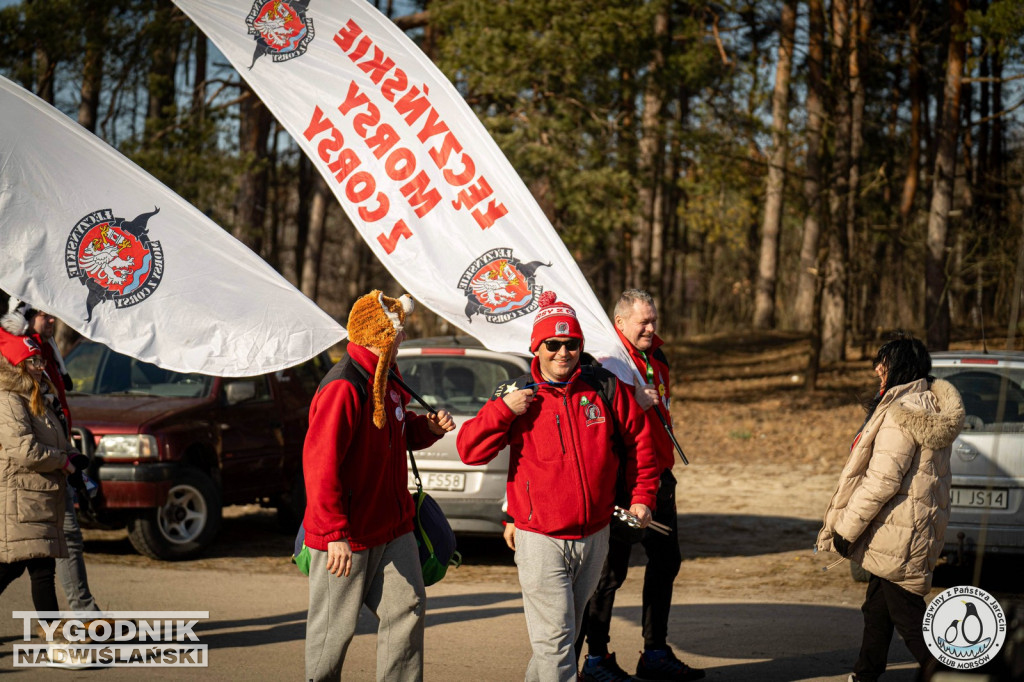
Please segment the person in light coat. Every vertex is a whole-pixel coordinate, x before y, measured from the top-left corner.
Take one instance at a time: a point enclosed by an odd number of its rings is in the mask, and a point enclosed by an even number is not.
[[[45,363],[39,347],[31,338],[9,334],[0,328],[0,593],[27,569],[30,576],[33,603],[37,611],[59,611],[54,582],[55,558],[67,557],[67,550],[63,530],[66,476],[73,474],[83,458],[70,443],[62,410],[44,370]]]
[[[851,452],[827,511],[815,548],[836,553],[858,563],[871,574],[862,611],[864,615],[863,641],[851,681],[874,681],[885,671],[888,651],[894,628],[898,631],[923,670],[935,663],[925,644],[921,628],[925,609],[924,595],[928,594],[949,518],[951,477],[950,464],[951,445],[963,427],[964,409],[959,394],[950,383],[930,377],[931,359],[922,341],[901,332],[880,348],[873,362],[881,383],[879,392],[867,406],[868,416],[852,445]]]

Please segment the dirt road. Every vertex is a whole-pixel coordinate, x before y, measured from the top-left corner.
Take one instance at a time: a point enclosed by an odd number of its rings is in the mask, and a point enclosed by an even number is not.
[[[679,502],[686,558],[677,581],[670,627],[672,644],[686,661],[709,669],[709,680],[845,680],[859,643],[861,585],[853,584],[845,567],[823,574],[824,558],[814,557],[808,549],[817,529],[817,511],[830,495],[831,477],[801,468],[773,466],[754,479],[735,464],[695,464],[677,475],[693,484]],[[89,567],[93,589],[105,608],[113,610],[209,610],[211,618],[197,626],[196,633],[209,648],[209,668],[187,671],[166,668],[60,671],[60,677],[88,679],[180,679],[184,676],[213,680],[294,679],[302,675],[306,580],[286,560],[288,539],[275,533],[272,513],[253,507],[231,509],[219,547],[208,557],[192,563],[164,564],[139,557],[114,533],[88,532]],[[430,680],[521,680],[529,651],[514,565],[500,541],[466,541],[467,564],[428,591],[426,677]],[[641,643],[639,623],[642,567],[636,567],[618,596],[612,641],[623,662],[632,666]],[[372,680],[375,662],[374,620],[365,612],[346,667],[345,679]],[[54,679],[53,669],[12,670],[12,645],[21,636],[18,624],[0,618],[0,669],[25,679]],[[3,610],[30,609],[27,578],[21,578],[2,596]],[[910,662],[910,655],[897,643],[893,660]],[[890,679],[911,680],[907,664]]]

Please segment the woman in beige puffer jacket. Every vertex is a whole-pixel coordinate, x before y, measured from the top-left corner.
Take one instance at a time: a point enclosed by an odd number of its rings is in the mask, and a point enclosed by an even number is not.
[[[856,681],[875,680],[885,671],[888,649],[894,627],[898,630],[922,668],[933,660],[924,643],[921,627],[925,609],[924,597],[929,591],[936,563],[942,550],[949,513],[951,475],[949,462],[952,444],[963,426],[964,409],[959,395],[950,383],[928,377],[932,362],[922,342],[907,335],[901,335],[881,347],[873,363],[881,381],[880,392],[868,407],[870,414],[856,438],[827,511],[815,548],[835,552],[860,564],[871,574],[864,606],[865,627],[861,652],[854,671]]]
[[[64,519],[66,475],[74,472],[74,457],[83,457],[72,448],[59,406],[55,406],[46,397],[47,379],[43,370],[44,362],[38,346],[30,338],[12,335],[0,328],[0,593],[27,569],[30,575],[33,602],[37,611],[57,611],[59,607],[54,586],[55,558],[68,556],[62,528]]]

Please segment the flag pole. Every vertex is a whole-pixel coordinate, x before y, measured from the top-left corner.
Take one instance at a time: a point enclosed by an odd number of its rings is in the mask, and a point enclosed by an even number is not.
[[[652,406],[659,420],[665,429],[684,465],[689,465],[689,462],[675,436],[668,421],[661,411],[657,400]],[[635,376],[640,383],[639,385],[647,385],[646,382],[635,365],[632,365]]]

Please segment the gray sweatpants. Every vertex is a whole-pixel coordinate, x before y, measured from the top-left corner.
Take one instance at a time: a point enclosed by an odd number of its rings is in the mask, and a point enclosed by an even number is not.
[[[581,540],[561,540],[519,529],[515,533],[515,558],[522,590],[525,616],[533,654],[525,674],[526,682],[568,682],[577,680],[577,667],[574,644],[586,606],[598,583],[607,554],[609,529],[605,528]]]
[[[388,543],[353,553],[351,575],[339,577],[327,572],[327,553],[312,549],[309,580],[310,594],[305,650],[306,680],[339,680],[347,649],[354,635],[360,608],[364,603],[379,620],[377,644],[377,680],[421,680],[423,675],[423,649],[426,596],[415,540],[411,532]]]

